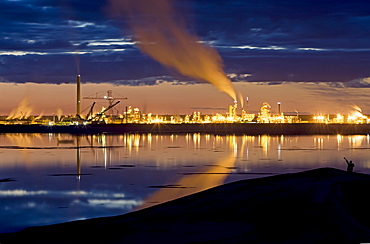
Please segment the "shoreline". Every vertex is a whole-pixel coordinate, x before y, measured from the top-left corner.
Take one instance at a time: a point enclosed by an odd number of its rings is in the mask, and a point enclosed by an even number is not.
[[[313,123],[275,124],[236,123],[223,123],[201,124],[135,124],[130,123],[126,124],[98,124],[76,125],[54,125],[50,126],[46,125],[0,125],[0,133],[57,133],[80,134],[100,134],[105,133],[112,134],[135,133],[176,134],[196,133],[215,134],[232,134],[255,135],[343,135],[365,135],[370,134],[370,124],[335,124]]]

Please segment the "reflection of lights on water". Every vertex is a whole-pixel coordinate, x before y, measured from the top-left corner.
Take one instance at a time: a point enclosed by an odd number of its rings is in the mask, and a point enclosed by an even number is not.
[[[129,154],[130,156],[131,154],[133,149],[135,149],[135,152],[138,153],[140,145],[141,137],[139,134],[131,134],[129,135],[124,137],[124,144],[126,147]],[[151,145],[151,143],[152,137],[150,136],[147,137],[151,139],[148,139],[148,140]],[[142,138],[145,140],[145,137]]]
[[[107,167],[107,165],[108,157],[107,150],[104,146],[103,150],[104,162],[104,166]]]
[[[201,137],[200,133],[195,133],[193,134],[193,138],[194,148],[200,149]]]
[[[234,153],[233,152],[234,157],[237,157],[238,148],[237,143],[237,139],[235,135],[229,135],[231,136],[227,136],[227,139],[229,143],[229,147]]]
[[[337,136],[337,140],[339,146],[341,144],[343,140],[343,136],[339,134]]]
[[[356,159],[364,157],[349,151],[359,148],[368,148],[370,143],[370,135],[362,135],[350,136],[346,135],[318,136],[276,136],[220,135],[191,133],[183,135],[130,134],[116,135],[93,135],[80,137],[81,149],[77,157],[81,156],[81,166],[88,162],[94,162],[98,165],[109,168],[111,164],[120,165],[119,161],[124,161],[124,164],[144,165],[147,158],[151,159],[150,163],[155,162],[158,167],[171,167],[175,165],[192,163],[194,167],[203,160],[213,160],[213,158],[221,157],[228,153],[238,160],[237,171],[255,170],[256,164],[262,162],[268,162],[260,165],[264,167],[269,163],[271,167],[276,163],[280,168],[279,164],[290,165],[293,157],[296,163],[303,162],[310,165],[316,162],[315,158],[306,160],[302,155],[310,155],[313,150],[327,150],[320,152],[316,152],[321,161],[316,163],[326,162],[335,163],[342,162],[344,156],[355,161],[358,169],[362,167],[369,168],[370,160],[364,159]],[[71,139],[70,135],[45,134],[41,136],[30,134],[3,134],[2,139],[2,144],[11,145],[15,143],[21,147],[26,147],[29,143],[32,148],[41,145],[40,149],[46,148],[50,141],[55,143],[59,139]],[[43,161],[36,161],[34,149],[22,149],[16,154],[9,153],[3,156],[12,157],[24,157],[16,160],[24,162],[29,168]],[[73,148],[73,163],[76,156],[75,146],[67,145],[59,145],[64,151],[66,147]],[[61,151],[54,154],[60,153],[63,160],[69,160],[67,154]],[[50,150],[41,150],[40,157],[46,157]],[[368,150],[361,150],[361,154],[366,155]],[[87,143],[91,145],[90,149],[84,149]],[[173,143],[174,147],[167,147],[169,143]],[[74,144],[77,137],[73,136]]]
[[[320,150],[324,149],[324,140],[323,138],[319,138],[315,137],[314,140],[314,146],[316,149],[320,149]]]
[[[258,136],[242,135],[220,135],[193,133],[183,135],[177,135],[137,134],[111,135],[107,134],[76,137],[72,136],[75,144],[77,139],[81,142],[82,146],[87,141],[92,147],[91,159],[98,163],[99,161],[107,167],[113,162],[119,160],[124,157],[136,156],[147,151],[151,151],[152,156],[158,157],[158,163],[161,164],[161,160],[166,164],[167,160],[170,164],[182,162],[174,159],[181,150],[176,150],[170,149],[167,157],[155,155],[157,150],[158,145],[170,143],[186,150],[201,149],[209,148],[206,153],[216,152],[220,155],[228,151],[232,152],[234,157],[238,158],[242,161],[252,160],[254,163],[257,153],[265,159],[270,158],[280,161],[293,154],[296,149],[336,150],[337,151],[367,147],[370,145],[370,135],[360,135],[350,136],[346,135],[324,136],[311,136],[307,137],[293,136],[272,136],[262,135]],[[35,147],[37,144],[53,142],[62,140],[71,139],[69,135],[65,135],[47,134],[42,136],[35,134],[21,134],[17,135],[11,134],[4,134],[3,138],[7,139],[20,147]],[[30,157],[30,159],[23,158],[24,162],[30,161],[33,151],[22,149],[20,155]],[[307,144],[302,144],[302,138],[310,138]],[[78,155],[85,157],[84,150],[82,148]],[[114,148],[111,146],[123,146],[123,150]],[[60,145],[62,148],[66,145]],[[208,157],[212,157],[210,153]]]
[[[278,140],[278,160],[281,160],[281,150],[284,145],[284,135],[281,135]]]
[[[337,138],[337,150],[339,151],[340,148],[342,143],[343,143],[343,136],[339,134],[338,134],[336,138]]]
[[[365,136],[361,135],[358,135],[354,136],[349,136],[348,139],[349,140],[350,148],[354,148],[359,147],[361,146],[362,142],[365,138]]]
[[[260,146],[262,149],[265,155],[263,156],[267,156],[269,149],[269,141],[270,137],[266,135],[261,135],[263,136],[259,136],[259,142]]]
[[[223,141],[223,137],[219,135],[216,135],[216,142],[222,142]]]
[[[140,146],[140,135],[139,134],[135,134],[134,137],[134,146],[138,151],[138,147]]]
[[[152,146],[152,134],[148,134],[147,136],[148,146],[150,149]]]
[[[205,137],[206,143],[208,144],[210,142],[211,136],[210,134],[206,134]]]

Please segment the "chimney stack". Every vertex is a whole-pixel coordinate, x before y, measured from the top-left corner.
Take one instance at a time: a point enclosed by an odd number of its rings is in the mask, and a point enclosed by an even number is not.
[[[77,75],[77,107],[76,116],[79,117],[80,117],[81,109],[81,89],[80,91],[81,80],[80,75]]]

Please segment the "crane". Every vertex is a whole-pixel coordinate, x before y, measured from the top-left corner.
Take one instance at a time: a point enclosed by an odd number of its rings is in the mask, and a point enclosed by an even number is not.
[[[106,108],[105,108],[100,112],[98,113],[89,120],[96,123],[98,123],[102,121],[102,117],[104,116],[107,111],[115,106],[119,103],[121,102],[119,101],[117,101],[117,102],[111,105]]]
[[[86,118],[88,120],[90,116],[93,116],[93,109],[96,103],[95,100],[90,108],[89,112],[87,113]]]
[[[113,97],[113,92],[112,90],[108,90],[106,93],[106,95],[102,95],[102,92],[98,92],[94,95],[85,97],[82,98],[87,99],[99,99],[108,100],[109,105],[107,106],[111,108],[115,106],[116,104],[113,106],[112,106],[115,100],[126,100],[129,98],[125,97]],[[112,112],[111,117],[113,114]]]

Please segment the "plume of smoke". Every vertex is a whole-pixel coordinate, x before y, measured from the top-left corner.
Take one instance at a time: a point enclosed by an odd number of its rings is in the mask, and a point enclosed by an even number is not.
[[[35,117],[34,120],[37,120],[42,118],[44,112],[42,111],[39,116]]]
[[[356,105],[354,105],[352,106],[354,110],[360,113],[362,113],[362,109],[358,106]]]
[[[63,112],[61,108],[58,108],[56,112],[56,114],[59,122],[60,120],[61,122],[61,118],[63,114]]]
[[[16,108],[11,111],[7,118],[7,119],[20,118],[28,118],[30,115],[32,111],[32,109],[29,105],[28,98],[26,95],[19,103]]]
[[[236,101],[236,94],[233,86],[230,80],[223,71],[223,63],[222,59],[216,50],[202,44],[198,37],[187,32],[185,26],[182,21],[178,20],[179,15],[173,9],[168,0],[157,0],[153,2],[145,0],[111,0],[111,8],[117,14],[124,13],[129,19],[130,26],[137,39],[137,44],[140,50],[165,66],[173,68],[183,75],[201,81],[206,81],[212,83],[219,90],[226,93]]]
[[[242,108],[244,108],[244,101],[243,96],[241,92],[239,92],[238,95],[240,103]]]

